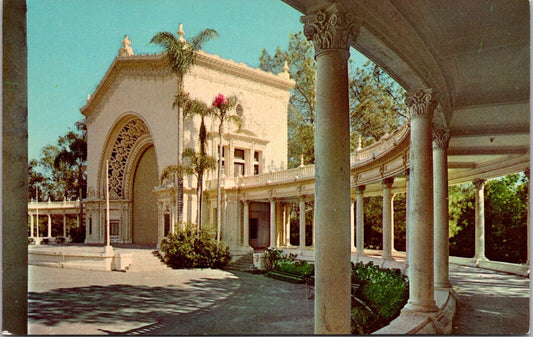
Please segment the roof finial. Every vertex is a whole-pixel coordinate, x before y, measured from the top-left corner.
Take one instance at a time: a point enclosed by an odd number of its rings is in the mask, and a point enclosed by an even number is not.
[[[300,167],[304,167],[304,156],[305,155],[301,154],[300,159]]]
[[[187,42],[186,41],[184,37],[185,33],[183,29],[183,24],[181,23],[179,23],[179,27],[178,34],[179,36],[178,40],[183,43]]]
[[[284,65],[282,69],[282,72],[279,73],[278,76],[282,76],[281,77],[286,79],[290,79],[290,76],[288,62],[286,61],[285,60]]]
[[[131,41],[129,40],[128,35],[125,35],[123,40],[122,42],[123,46],[119,51],[119,57],[135,56],[132,48],[130,45],[131,45]]]
[[[363,150],[362,149],[362,138],[360,134],[358,140],[358,144],[357,151]]]

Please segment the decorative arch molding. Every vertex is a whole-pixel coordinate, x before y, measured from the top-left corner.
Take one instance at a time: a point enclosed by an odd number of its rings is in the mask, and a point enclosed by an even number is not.
[[[149,128],[146,123],[140,116],[135,113],[128,113],[118,118],[108,135],[105,147],[102,153],[99,165],[97,186],[103,197],[105,194],[106,174],[109,174],[110,196],[110,200],[130,200],[133,180],[133,172],[139,159],[147,148],[154,145]],[[109,160],[109,171],[107,173],[106,160]]]

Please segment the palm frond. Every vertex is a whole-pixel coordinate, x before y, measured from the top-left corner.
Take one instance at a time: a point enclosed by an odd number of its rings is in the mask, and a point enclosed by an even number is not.
[[[191,41],[191,45],[194,50],[198,50],[201,49],[204,43],[217,37],[218,37],[218,33],[215,30],[211,29],[205,29],[197,35],[192,38]]]

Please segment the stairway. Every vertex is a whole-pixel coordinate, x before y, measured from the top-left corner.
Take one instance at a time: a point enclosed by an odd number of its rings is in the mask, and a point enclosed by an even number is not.
[[[131,250],[132,256],[132,263],[127,270],[127,272],[144,272],[160,270],[164,270],[168,268],[160,259],[157,251],[152,249],[135,249]]]
[[[243,255],[237,255],[233,256],[232,260],[226,267],[222,268],[227,271],[248,272],[254,273],[258,273],[261,271],[253,265],[253,253],[251,252]]]

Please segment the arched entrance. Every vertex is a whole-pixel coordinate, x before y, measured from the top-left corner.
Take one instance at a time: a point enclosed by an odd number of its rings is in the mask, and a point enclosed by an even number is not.
[[[154,187],[158,185],[158,177],[155,151],[154,146],[149,146],[141,156],[134,172],[132,193],[133,209],[133,231],[132,239],[133,243],[144,244],[157,244],[158,236],[158,224],[157,201],[156,196],[153,192]]]

